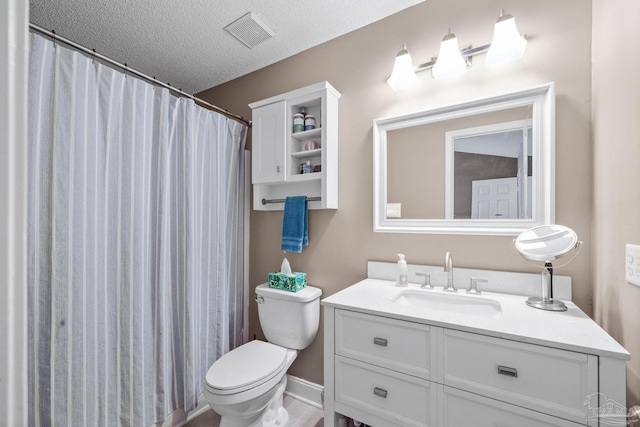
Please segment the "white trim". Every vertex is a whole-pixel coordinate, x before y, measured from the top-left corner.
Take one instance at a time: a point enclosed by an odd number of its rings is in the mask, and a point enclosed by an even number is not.
[[[479,235],[491,235],[514,236],[534,226],[555,223],[555,83],[547,83],[531,88],[400,116],[376,119],[373,122],[373,169],[374,175],[373,218],[374,232]],[[522,106],[531,106],[533,110],[533,152],[534,164],[533,199],[532,219],[506,220],[407,219],[389,218],[386,215],[387,190],[386,172],[387,168],[387,132],[411,126],[419,125]]]
[[[205,399],[204,393],[202,393],[198,396],[197,403],[198,401],[196,408],[187,413],[185,412],[183,408],[178,408],[173,412],[161,423],[154,424],[157,427],[181,427],[187,425],[188,423],[211,409]]]
[[[284,394],[309,405],[323,410],[322,395],[324,389],[323,386],[316,384],[300,378],[289,375],[287,375],[287,385]]]
[[[0,401],[3,405],[2,425],[26,426],[28,422],[27,325],[27,177],[28,133],[27,129],[28,79],[28,27],[29,3],[22,0],[7,0],[0,15],[0,29],[3,46],[0,51],[0,139],[2,143],[0,161],[0,339],[2,344],[0,352]]]
[[[183,425],[187,423],[201,415],[212,409],[211,408],[205,398],[204,393],[199,395],[197,400],[198,404],[193,410],[189,412],[186,419],[183,423]]]

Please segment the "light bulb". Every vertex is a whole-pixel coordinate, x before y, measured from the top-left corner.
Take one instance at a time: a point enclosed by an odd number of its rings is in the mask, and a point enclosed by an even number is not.
[[[440,51],[435,64],[432,69],[433,78],[437,79],[451,77],[462,74],[466,71],[466,61],[461,55],[456,36],[449,32],[443,39],[440,46]]]
[[[495,25],[493,40],[486,56],[486,65],[495,65],[513,61],[522,57],[526,48],[527,40],[521,36],[516,27],[515,19],[510,14],[501,14]]]
[[[403,50],[399,51],[396,57],[393,72],[387,81],[391,88],[397,91],[415,87],[420,84],[419,80],[415,74],[411,56],[405,46],[403,46]]]

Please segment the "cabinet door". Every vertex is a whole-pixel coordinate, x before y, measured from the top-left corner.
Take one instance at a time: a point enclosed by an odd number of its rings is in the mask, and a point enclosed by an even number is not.
[[[446,386],[437,385],[438,426],[445,427],[471,426],[478,427],[510,427],[514,426],[543,427],[557,426],[562,427],[577,427],[579,424],[499,401]]]
[[[286,131],[286,108],[285,101],[281,101],[256,108],[252,112],[252,184],[280,182],[285,181],[285,157]]]

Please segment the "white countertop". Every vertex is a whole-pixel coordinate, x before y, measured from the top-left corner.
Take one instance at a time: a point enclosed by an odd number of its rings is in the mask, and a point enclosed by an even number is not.
[[[402,290],[411,289],[434,293],[443,293],[442,288],[437,288],[433,290],[421,289],[419,285],[410,284],[409,288],[397,287],[393,281],[368,278],[322,300],[322,305],[442,327],[557,348],[625,360],[630,360],[630,354],[598,325],[574,304],[567,301],[568,312],[554,312],[528,307],[525,302],[527,297],[523,296],[484,292],[480,295],[467,295],[463,290],[459,290],[457,295],[473,298],[486,298],[500,302],[502,312],[499,317],[488,317],[462,314],[438,310],[428,310],[424,308],[394,303],[393,300]]]

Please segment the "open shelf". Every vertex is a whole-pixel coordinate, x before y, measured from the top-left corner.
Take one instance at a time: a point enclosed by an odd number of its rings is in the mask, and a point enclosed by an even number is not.
[[[291,153],[291,156],[299,159],[304,158],[310,158],[322,156],[321,155],[322,150],[320,148],[318,149],[302,151]]]

